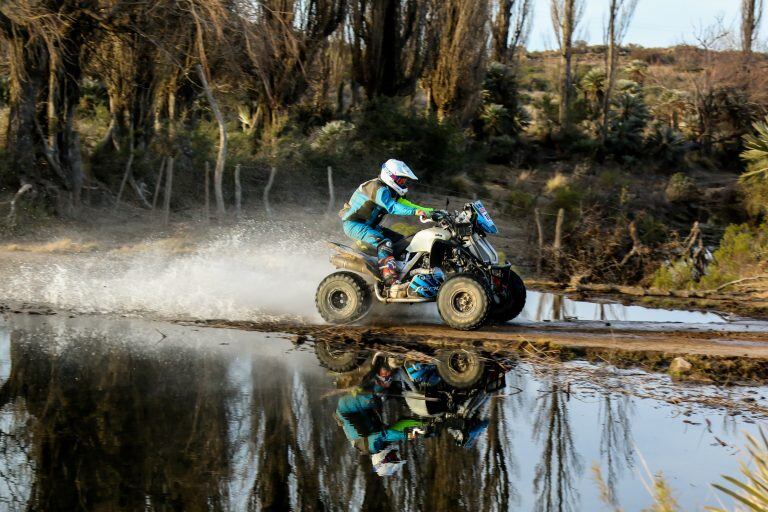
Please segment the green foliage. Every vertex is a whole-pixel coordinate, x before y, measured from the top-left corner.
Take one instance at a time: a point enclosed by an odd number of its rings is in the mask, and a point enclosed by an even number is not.
[[[10,85],[8,76],[2,76],[0,79],[0,105],[8,105],[10,98]]]
[[[584,193],[581,191],[570,185],[564,185],[553,190],[552,195],[552,199],[549,205],[549,211],[554,212],[561,208],[565,209],[570,218],[577,213],[581,205],[584,198]]]
[[[310,138],[310,147],[317,152],[330,155],[342,155],[348,148],[356,134],[356,128],[354,124],[343,120],[336,120],[327,123],[313,132]]]
[[[652,158],[652,160],[666,166],[675,166],[679,165],[687,147],[687,143],[683,134],[666,125],[655,123],[650,129],[646,136],[645,141],[646,155]]]
[[[665,192],[668,201],[673,202],[685,202],[693,200],[698,196],[699,192],[694,182],[690,177],[683,173],[678,172],[671,176],[666,187]]]
[[[517,148],[517,137],[531,123],[528,114],[521,106],[521,100],[519,94],[519,86],[516,75],[512,67],[494,61],[487,68],[481,95],[483,101],[474,124],[477,137],[486,142],[488,162],[504,163],[512,157]]]
[[[768,260],[768,223],[753,229],[746,224],[738,225],[730,225],[726,230],[718,248],[713,254],[713,260],[700,282],[700,288],[705,289],[713,289],[723,284],[740,278],[758,273]]]
[[[639,155],[643,148],[643,135],[649,116],[647,107],[642,97],[630,92],[620,92],[613,100],[609,120],[608,136],[606,142],[606,146],[609,152],[617,156],[630,155]]]
[[[739,480],[731,476],[723,475],[727,485],[713,484],[714,488],[734,499],[736,503],[746,506],[746,510],[757,512],[768,512],[768,439],[761,428],[759,432],[759,438],[748,434],[747,439],[748,463],[741,462],[741,473],[745,479]],[[707,510],[714,512],[727,512],[722,508],[706,507]]]
[[[689,260],[679,259],[672,262],[666,263],[656,270],[651,279],[652,286],[658,288],[665,290],[679,290],[690,289],[694,281],[694,269]]]
[[[768,262],[768,223],[756,228],[744,224],[740,225],[730,225],[726,230],[718,248],[713,254],[712,261],[699,281],[695,283],[693,266],[688,259],[681,258],[664,265],[655,272],[652,279],[653,286],[664,289],[690,289],[694,288],[710,290],[732,281],[760,273]]]
[[[753,123],[755,133],[745,134],[743,138],[745,150],[740,155],[747,165],[747,170],[740,178],[745,193],[748,210],[754,215],[764,214],[768,216],[768,117],[763,121]]]
[[[586,73],[585,73],[580,82],[580,88],[591,97],[597,99],[602,98],[604,95],[606,82],[606,73],[604,68],[600,67],[593,67]]]
[[[600,189],[603,190],[610,191],[622,188],[628,186],[630,182],[629,176],[623,171],[615,167],[604,169],[598,174],[597,179]]]
[[[554,96],[548,93],[542,95],[533,99],[531,103],[531,107],[533,111],[533,118],[531,128],[531,133],[543,141],[551,138],[553,132],[557,126],[559,114],[559,105]]]
[[[518,213],[521,211],[531,211],[535,203],[535,197],[532,195],[520,189],[511,189],[509,193],[507,201],[513,211],[512,214]]]
[[[649,245],[658,245],[664,243],[667,239],[669,231],[669,227],[652,215],[647,213],[643,215],[640,215],[636,222],[639,238],[645,243]]]
[[[648,64],[644,61],[635,59],[629,62],[623,69],[624,74],[631,80],[639,84],[643,84],[648,70]]]
[[[455,173],[461,171],[473,156],[469,150],[469,143],[463,131],[449,122],[440,123],[435,116],[425,116],[411,113],[393,100],[377,100],[354,121],[357,126],[358,141],[363,144],[368,154],[374,153],[383,158],[397,158],[405,161],[415,169],[420,170],[420,177],[449,173]]]

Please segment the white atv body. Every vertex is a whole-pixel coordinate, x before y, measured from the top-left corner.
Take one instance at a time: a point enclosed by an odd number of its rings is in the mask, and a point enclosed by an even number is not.
[[[342,271],[330,275],[317,287],[316,302],[319,312],[327,322],[338,324],[354,322],[366,314],[372,305],[372,295],[381,303],[411,303],[436,302],[442,319],[452,327],[465,330],[480,328],[487,320],[507,321],[518,316],[524,306],[526,293],[524,284],[508,263],[500,265],[498,253],[488,241],[486,236],[497,231],[481,202],[467,203],[461,213],[436,212],[434,219],[437,224],[393,244],[399,277],[398,283],[386,287],[380,276],[376,257],[337,243],[330,243],[336,253],[331,258],[331,263]],[[429,276],[435,287],[428,290],[414,285],[418,276]]]

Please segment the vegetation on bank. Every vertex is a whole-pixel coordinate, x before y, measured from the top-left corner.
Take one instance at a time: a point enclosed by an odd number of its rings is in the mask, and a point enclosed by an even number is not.
[[[242,3],[194,0],[184,5],[168,0],[141,3],[57,0],[17,0],[0,5],[0,102],[6,143],[0,168],[0,186],[6,193],[4,223],[20,229],[32,214],[76,216],[83,207],[113,207],[118,199],[145,208],[162,194],[162,177],[173,174],[170,209],[198,208],[204,195],[204,166],[210,161],[215,199],[221,209],[231,202],[231,186],[222,184],[240,163],[245,189],[262,189],[272,167],[279,171],[272,195],[275,201],[306,201],[307,193],[325,194],[327,166],[333,167],[337,190],[351,188],[390,156],[408,161],[422,178],[422,192],[480,197],[493,202],[494,210],[530,228],[528,250],[515,252],[519,261],[564,281],[595,281],[706,289],[766,270],[765,229],[768,194],[768,55],[754,50],[756,0],[743,2],[743,21],[738,38],[716,22],[696,30],[693,43],[665,49],[643,48],[623,43],[636,0],[612,0],[606,3],[606,44],[592,47],[575,40],[583,0],[387,0],[381,10],[364,1],[318,0],[311,2],[262,0]],[[530,52],[525,46],[534,1],[551,3],[558,51]],[[561,243],[557,249],[552,239],[562,210]]]

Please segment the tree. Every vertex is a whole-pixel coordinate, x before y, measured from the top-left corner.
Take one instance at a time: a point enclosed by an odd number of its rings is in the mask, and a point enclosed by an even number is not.
[[[493,22],[492,36],[493,40],[493,49],[492,60],[506,64],[514,60],[520,47],[525,44],[531,29],[530,12],[532,0],[498,0],[496,16]]]
[[[607,47],[605,67],[606,67],[606,80],[602,104],[603,113],[601,137],[604,144],[607,136],[612,92],[615,81],[618,62],[618,49],[626,34],[638,0],[609,0],[608,23],[604,39]]]
[[[362,85],[369,99],[381,96],[392,97],[412,92],[426,64],[431,48],[426,40],[428,24],[434,4],[429,0],[350,0],[350,22],[352,30],[352,68],[355,81]]]
[[[259,113],[257,117],[259,126],[255,132],[268,139],[279,129],[284,120],[285,108],[299,100],[308,87],[312,65],[326,44],[329,36],[335,32],[342,22],[346,0],[260,0],[242,8],[238,21],[246,61],[241,70],[254,80]]]
[[[436,52],[434,60],[426,75],[427,86],[436,105],[438,119],[445,120],[450,115],[454,115],[460,123],[466,122],[474,113],[480,99],[480,86],[485,72],[488,11],[488,0],[435,0],[435,26],[434,31]]]
[[[752,52],[758,29],[762,17],[763,9],[763,0],[742,0],[741,13],[741,41],[742,51],[745,56],[749,56]]]
[[[573,85],[572,78],[572,61],[573,35],[583,13],[584,4],[579,0],[551,0],[551,17],[554,30],[558,40],[560,50],[562,70],[560,87],[561,91],[559,121],[562,129],[567,130],[570,126],[570,109]]]

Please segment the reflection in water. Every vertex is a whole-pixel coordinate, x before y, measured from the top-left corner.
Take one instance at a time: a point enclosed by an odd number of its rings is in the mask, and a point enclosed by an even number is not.
[[[557,370],[551,370],[546,377],[544,388],[537,407],[533,433],[542,443],[542,452],[540,461],[536,466],[534,489],[537,494],[536,510],[546,512],[576,510],[578,495],[574,487],[574,479],[582,471],[582,464],[575,448],[573,436],[570,426],[567,401],[570,397],[569,384],[562,379]]]
[[[526,307],[523,312],[522,318],[538,322],[543,321],[581,320],[651,322],[702,324],[717,323],[725,322],[722,316],[713,313],[705,312],[651,308],[635,305],[627,306],[614,302],[599,301],[595,302],[575,300],[559,294],[529,291]]]
[[[687,510],[712,501],[699,490],[723,472],[734,472],[738,464],[721,445],[707,442],[715,436],[735,445],[737,437],[719,428],[721,414],[708,411],[680,416],[663,403],[583,388],[559,370],[470,351],[439,351],[422,347],[338,348],[328,344],[294,346],[281,337],[124,320],[11,317],[7,329],[0,328],[0,509],[19,510],[533,510],[600,510],[599,491],[583,470],[587,464],[600,463],[615,501],[627,509],[640,509],[650,501],[631,470],[636,443],[653,469],[663,469],[683,494],[678,498]],[[649,433],[661,431],[667,435],[649,440]],[[712,419],[709,433],[702,415]]]

